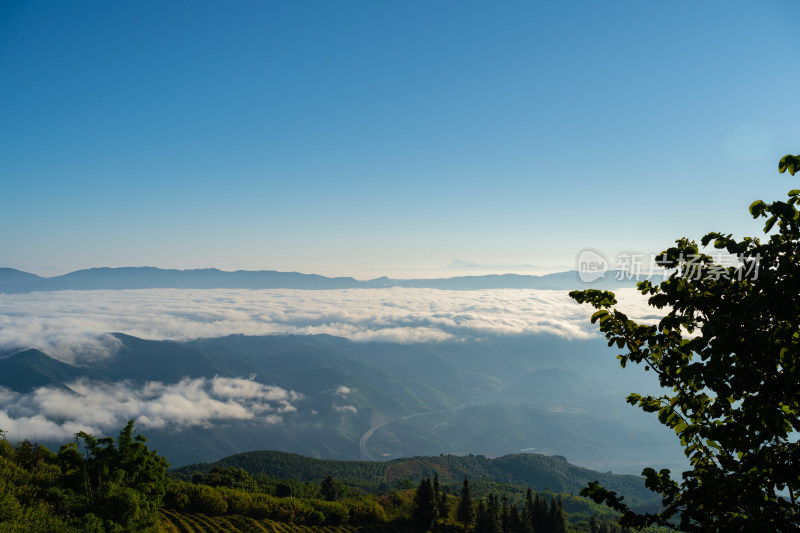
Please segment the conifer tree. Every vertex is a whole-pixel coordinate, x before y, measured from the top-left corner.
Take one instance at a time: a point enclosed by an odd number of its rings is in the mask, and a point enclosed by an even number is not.
[[[507,495],[503,495],[502,500],[500,511],[500,529],[502,533],[510,533],[511,528],[510,523],[510,518],[509,499]]]
[[[519,510],[516,505],[511,504],[508,509],[508,530],[512,533],[517,533],[522,531],[522,520],[520,519]]]
[[[468,479],[465,476],[462,488],[461,495],[457,510],[457,517],[464,525],[465,532],[469,526],[473,523],[475,517],[469,485]]]
[[[521,516],[518,509],[516,505],[511,505],[510,508],[509,515],[510,531],[513,533],[532,533],[532,527],[529,531],[524,527],[523,520],[523,516]]]
[[[440,519],[444,519],[444,523],[446,524],[448,512],[449,512],[447,498],[446,494],[441,489],[438,473],[436,473],[433,480],[433,492],[436,503],[436,520]]]
[[[429,478],[422,479],[416,491],[414,500],[415,506],[414,505],[413,523],[423,531],[429,530],[436,519],[436,498]]]
[[[499,530],[498,522],[499,512],[499,504],[497,495],[493,493],[489,493],[487,500],[487,533],[497,533]]]
[[[525,509],[531,517],[535,515],[535,509],[532,488],[528,487],[526,492],[525,501]],[[538,492],[536,497],[538,500]]]
[[[479,500],[476,505],[475,520],[475,533],[489,533],[487,506],[483,500]]]
[[[550,503],[547,507],[547,511],[545,516],[546,532],[549,533],[555,533],[556,523],[556,507],[555,498],[551,498]]]
[[[443,491],[438,493],[437,505],[437,509],[439,517],[443,520],[443,524],[446,526],[449,518],[450,506],[447,494]]]
[[[560,496],[557,501],[555,498],[551,501],[547,519],[548,529],[550,533],[567,533],[566,518],[564,513]]]
[[[520,533],[533,533],[535,530],[533,524],[533,517],[528,513],[527,509],[523,509],[521,519],[521,524]]]
[[[547,533],[548,525],[547,520],[549,511],[546,499],[538,493],[537,493],[533,502],[533,508],[531,513],[532,525],[534,530],[538,533]]]

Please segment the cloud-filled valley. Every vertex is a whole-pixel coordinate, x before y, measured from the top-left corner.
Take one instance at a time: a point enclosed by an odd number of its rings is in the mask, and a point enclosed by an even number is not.
[[[54,357],[69,363],[90,361],[112,355],[118,347],[118,341],[106,333],[119,332],[147,339],[176,340],[218,337],[238,333],[251,335],[288,334],[328,334],[358,341],[380,341],[408,343],[480,338],[487,335],[518,335],[548,333],[567,338],[585,339],[598,333],[588,320],[593,309],[573,303],[566,291],[505,289],[470,291],[392,288],[305,291],[288,289],[258,290],[198,290],[168,289],[42,292],[13,295],[0,294],[0,349],[37,348]],[[643,297],[631,288],[616,291],[622,309],[633,318],[646,319],[652,314]]]
[[[0,427],[16,438],[62,441],[75,433],[113,434],[130,419],[173,456],[188,462],[261,446],[340,457],[358,457],[358,437],[376,424],[428,411],[458,414],[462,406],[496,405],[484,414],[485,440],[463,440],[461,435],[432,436],[433,426],[422,431],[407,427],[397,435],[385,434],[373,444],[391,455],[442,451],[490,453],[539,446],[555,449],[578,438],[563,436],[573,422],[552,418],[583,416],[590,420],[608,415],[609,400],[626,407],[618,398],[591,396],[632,390],[611,376],[616,365],[610,352],[607,359],[593,357],[606,345],[589,318],[594,309],[571,301],[566,291],[505,289],[467,291],[393,288],[328,290],[164,289],[37,292],[0,296],[0,365],[6,374],[0,386]],[[548,424],[562,424],[550,432],[563,440],[537,442],[544,433],[533,427],[509,441],[498,428],[524,424],[525,411],[508,411],[503,405],[534,404]],[[634,319],[647,321],[655,319],[644,298],[634,290],[617,290],[618,306]],[[189,439],[203,431],[202,447],[188,449],[174,446],[174,433]],[[312,334],[328,334],[334,337],[306,337]]]

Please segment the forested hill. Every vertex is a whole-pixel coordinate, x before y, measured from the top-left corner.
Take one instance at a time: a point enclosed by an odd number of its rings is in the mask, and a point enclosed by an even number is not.
[[[397,459],[388,462],[348,461],[312,458],[290,453],[275,451],[254,451],[232,455],[213,463],[194,464],[174,469],[181,473],[206,472],[215,467],[239,467],[251,474],[261,474],[277,479],[294,479],[300,481],[320,481],[329,475],[349,485],[371,491],[384,490],[406,479],[413,484],[436,473],[444,484],[458,484],[465,478],[512,484],[534,489],[576,494],[591,481],[598,481],[606,488],[620,493],[633,503],[651,501],[655,495],[645,487],[642,477],[598,472],[571,464],[561,457],[536,454],[513,454],[491,459],[481,455],[446,455]]]

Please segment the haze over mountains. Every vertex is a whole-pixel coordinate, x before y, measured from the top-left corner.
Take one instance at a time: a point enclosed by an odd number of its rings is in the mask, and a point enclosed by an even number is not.
[[[382,459],[439,453],[501,455],[526,450],[565,456],[578,465],[637,474],[644,465],[680,467],[683,459],[671,433],[623,401],[628,392],[655,391],[653,377],[635,369],[622,370],[588,318],[592,310],[571,301],[566,291],[582,287],[613,288],[629,317],[644,321],[657,319],[640,294],[612,271],[593,285],[581,283],[575,271],[541,275],[494,275],[431,279],[359,279],[271,271],[171,270],[152,268],[96,268],[48,278],[11,269],[0,269],[0,426],[13,438],[60,441],[79,431],[114,433],[130,418],[174,464],[216,460],[226,455],[257,449],[272,449],[338,459]]]
[[[648,387],[615,367],[612,353],[597,358],[599,344],[596,340],[570,341],[553,336],[493,338],[481,342],[391,343],[360,343],[329,336],[234,336],[181,342],[144,340],[121,334],[112,335],[120,345],[116,356],[87,365],[62,363],[35,349],[8,353],[0,358],[0,424],[13,438],[62,439],[78,431],[110,432],[132,417],[157,448],[176,464],[214,460],[228,454],[257,449],[276,449],[333,459],[385,458],[446,453],[480,453],[492,456],[528,450],[566,456],[571,462],[599,469],[636,473],[646,464],[673,465],[681,460],[673,439],[655,420],[624,404],[625,393]]]
[[[168,288],[217,289],[228,288],[251,289],[268,289],[277,288],[318,290],[327,289],[372,288],[427,288],[451,290],[507,289],[531,289],[570,290],[583,285],[596,288],[609,288],[632,287],[635,283],[617,271],[611,270],[602,278],[590,283],[583,283],[575,270],[541,275],[497,274],[420,279],[394,279],[383,277],[362,281],[351,277],[332,277],[294,272],[282,272],[269,270],[253,271],[242,270],[230,272],[212,268],[188,270],[163,269],[152,267],[122,267],[117,268],[91,268],[49,278],[9,268],[0,268],[0,293],[13,294],[38,291],[79,290],[106,290]]]

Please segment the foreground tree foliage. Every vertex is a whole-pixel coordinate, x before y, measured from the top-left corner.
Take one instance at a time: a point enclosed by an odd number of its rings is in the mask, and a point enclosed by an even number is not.
[[[43,446],[25,441],[13,446],[3,438],[0,443],[0,531],[94,531],[101,532],[146,531],[153,530],[158,520],[158,509],[165,491],[167,461],[146,447],[144,436],[133,435],[133,420],[125,426],[116,442],[113,438],[97,438],[84,432],[78,433],[74,442],[62,446],[58,454],[53,453]]]
[[[0,533],[15,532],[234,531],[308,531],[316,528],[339,533],[370,532],[408,533],[428,530],[440,533],[553,533],[566,531],[568,517],[576,528],[569,531],[588,531],[590,517],[596,516],[607,522],[616,517],[614,513],[586,499],[566,493],[535,493],[518,485],[476,479],[474,490],[465,477],[460,502],[457,484],[441,484],[437,473],[433,478],[423,478],[417,490],[409,487],[370,492],[343,484],[331,476],[323,477],[328,465],[323,461],[315,481],[272,478],[233,466],[215,466],[202,470],[166,473],[167,462],[146,446],[144,437],[134,435],[131,421],[116,438],[97,438],[86,433],[77,433],[75,441],[61,447],[58,455],[40,445],[25,441],[11,445],[0,429]]]
[[[83,488],[83,499],[105,523],[118,524],[125,530],[142,531],[155,525],[158,519],[158,508],[165,493],[165,472],[168,465],[167,460],[146,447],[146,438],[140,435],[133,436],[133,423],[132,419],[122,430],[116,443],[111,437],[98,439],[84,432],[76,434],[76,442],[62,446],[57,458],[67,480],[67,486],[79,493]]]
[[[569,295],[580,303],[588,303],[598,310],[592,317],[611,345],[627,351],[618,357],[623,368],[630,362],[650,366],[669,393],[659,396],[630,395],[627,402],[658,415],[660,422],[676,431],[692,467],[678,482],[670,477],[670,471],[643,470],[647,486],[662,495],[664,508],[658,514],[635,514],[616,494],[593,482],[582,493],[623,513],[620,524],[630,528],[655,524],[687,531],[796,531],[800,526],[800,508],[797,499],[800,481],[800,329],[800,190],[791,190],[787,202],[755,202],[749,207],[753,218],[765,218],[765,238],[735,239],[730,235],[710,232],[700,242],[739,257],[738,266],[722,267],[701,251],[696,242],[683,238],[662,254],[660,265],[676,271],[658,286],[648,281],[637,284],[651,306],[668,311],[657,326],[636,323],[616,308],[614,293],[596,290],[574,291]],[[800,156],[785,156],[779,164],[779,171],[793,174],[800,170]]]

